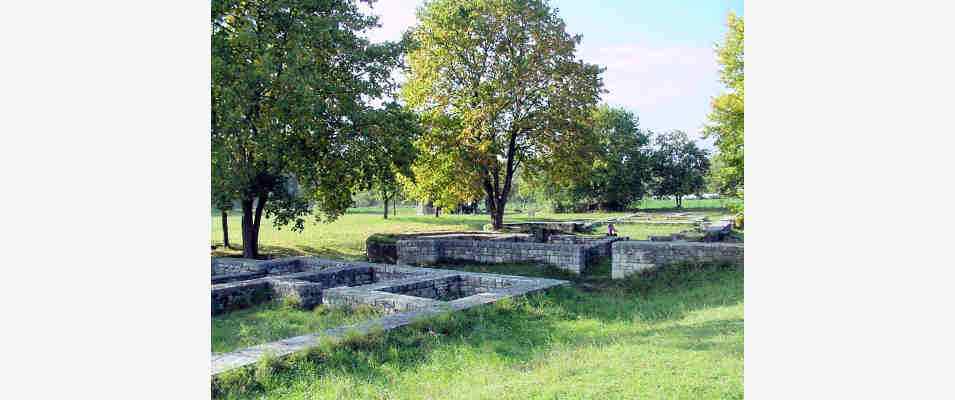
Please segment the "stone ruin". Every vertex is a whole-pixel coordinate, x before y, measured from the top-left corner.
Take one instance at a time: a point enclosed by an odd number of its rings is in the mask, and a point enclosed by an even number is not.
[[[549,222],[509,224],[510,232],[437,232],[400,235],[368,240],[368,258],[373,261],[384,261],[391,264],[339,261],[310,257],[294,257],[265,261],[223,258],[213,259],[211,281],[212,315],[219,314],[277,299],[286,299],[302,308],[311,308],[320,304],[335,306],[368,305],[385,312],[385,316],[365,322],[263,344],[224,354],[213,354],[212,376],[225,371],[252,364],[266,355],[283,356],[315,346],[319,337],[339,339],[352,330],[365,333],[378,328],[387,330],[410,324],[414,319],[472,307],[569,283],[562,280],[467,272],[410,266],[439,264],[444,262],[515,263],[531,262],[550,265],[575,274],[581,274],[604,258],[611,257],[611,278],[618,279],[649,269],[681,262],[726,262],[743,265],[743,247],[741,243],[706,243],[690,241],[678,234],[667,241],[632,241],[625,237],[577,235],[606,222],[627,223],[628,216],[605,221],[554,223]],[[709,224],[705,220],[699,226],[704,233],[726,234],[731,227],[727,223]],[[668,218],[661,223],[686,223],[676,218]]]
[[[368,305],[385,312],[385,316],[353,325],[335,328],[322,332],[294,337],[250,347],[232,352],[212,355],[212,375],[253,364],[267,355],[281,357],[315,346],[321,337],[339,341],[349,330],[365,334],[373,329],[389,330],[409,324],[419,318],[437,315],[444,312],[461,310],[566,284],[568,281],[403,266],[329,260],[311,257],[292,257],[267,261],[221,258],[212,260],[211,290],[212,310],[214,315],[278,299],[290,299],[301,308],[311,308],[319,304],[334,306]]]
[[[438,232],[388,236],[376,235],[365,241],[369,261],[416,265],[433,265],[446,262],[507,263],[535,263],[546,264],[576,274],[581,274],[589,267],[610,256],[612,242],[628,238],[604,236],[586,236],[566,234],[564,230],[551,229],[546,225],[525,224],[524,229],[531,232],[495,233],[489,232]]]
[[[612,244],[611,279],[622,279],[632,274],[651,269],[678,263],[704,263],[723,262],[742,266],[744,261],[744,248],[742,243],[711,243],[682,241],[664,242],[642,241],[622,241]]]

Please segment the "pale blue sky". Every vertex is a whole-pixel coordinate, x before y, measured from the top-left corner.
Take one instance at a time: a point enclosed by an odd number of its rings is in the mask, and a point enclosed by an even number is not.
[[[743,0],[703,0],[691,1],[655,0],[551,0],[551,6],[559,9],[559,13],[566,23],[569,32],[584,35],[577,56],[588,62],[602,65],[608,69],[604,74],[605,87],[609,92],[602,97],[607,104],[626,107],[638,115],[642,126],[656,131],[682,129],[695,138],[706,120],[710,99],[723,91],[718,79],[718,69],[713,48],[725,32],[726,15],[731,10],[743,16]],[[399,40],[402,32],[415,23],[415,9],[423,0],[379,0],[372,11],[381,17],[382,28],[370,34],[371,40]]]

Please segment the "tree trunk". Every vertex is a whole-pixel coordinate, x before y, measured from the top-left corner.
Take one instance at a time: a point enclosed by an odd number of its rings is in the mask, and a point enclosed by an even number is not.
[[[255,258],[258,256],[256,243],[257,237],[257,232],[254,231],[253,217],[253,199],[242,199],[242,224],[243,258]]]
[[[387,197],[384,197],[384,215],[383,213],[384,219],[388,219],[389,209],[389,200],[391,200]]]
[[[500,200],[495,203],[494,209],[492,213],[492,226],[493,230],[497,231],[502,229],[503,225],[503,216],[506,203],[506,198]]]
[[[227,220],[228,222],[228,213],[225,209],[219,211],[221,211],[222,226],[223,234],[223,243],[225,248],[230,248],[229,236],[228,225]]]
[[[682,196],[677,195],[676,198],[676,207],[677,209],[681,209],[682,207]]]
[[[436,218],[440,216],[439,215],[440,208],[436,206],[434,208],[434,215]]]
[[[243,215],[242,223],[243,243],[243,258],[259,258],[258,245],[260,228],[262,213],[267,200],[267,194],[261,194],[257,197],[251,197],[242,201]],[[255,206],[253,211],[253,202]]]

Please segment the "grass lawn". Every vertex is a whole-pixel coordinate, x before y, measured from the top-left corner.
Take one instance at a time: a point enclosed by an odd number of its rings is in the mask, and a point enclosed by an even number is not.
[[[352,309],[336,307],[317,306],[312,310],[303,310],[274,301],[246,309],[234,311],[212,317],[212,351],[216,353],[227,352],[254,345],[320,331],[342,325],[352,324],[376,317],[381,314],[370,307],[360,307]]]
[[[619,236],[627,236],[634,240],[647,240],[651,235],[658,236],[667,235],[687,230],[693,228],[694,224],[668,224],[664,225],[654,224],[615,224],[614,226],[617,231]],[[607,229],[603,226],[603,230]]]
[[[216,384],[217,398],[333,399],[337,398],[378,399],[737,399],[743,397],[743,268],[673,268],[635,280],[609,281],[609,263],[604,262],[579,277],[534,265],[445,265],[441,267],[481,272],[572,279],[573,285],[461,312],[384,333],[352,339],[341,345],[323,345],[285,361],[265,360],[254,368],[228,372]],[[487,215],[416,216],[413,208],[402,208],[398,216],[383,220],[379,210],[354,209],[331,224],[308,224],[304,233],[276,230],[269,224],[262,225],[263,252],[275,255],[310,254],[332,258],[363,259],[364,241],[370,234],[444,230],[478,230],[489,221]],[[213,318],[213,351],[225,351],[253,344],[316,331],[338,324],[366,318],[332,310],[307,311],[293,310],[270,304]],[[685,230],[687,225],[619,224],[619,233],[638,239]],[[534,219],[595,219],[628,213],[556,214],[537,213]],[[233,246],[240,243],[238,216],[229,219]],[[221,242],[220,222],[214,213],[212,239]],[[506,221],[528,220],[527,213],[507,215]],[[729,213],[724,210],[698,209],[713,217]],[[218,254],[238,254],[235,250]]]
[[[352,209],[332,223],[307,222],[303,232],[293,232],[287,227],[278,230],[268,221],[263,221],[260,236],[260,253],[278,257],[298,255],[313,255],[340,259],[359,260],[365,258],[365,239],[375,233],[402,233],[450,230],[479,230],[490,221],[488,215],[457,215],[443,214],[439,217],[415,215],[415,208],[399,208],[398,215],[383,219],[381,209],[369,208]],[[558,214],[539,212],[532,218],[525,213],[510,213],[505,216],[505,222],[536,220],[575,220],[598,219],[628,215],[633,212],[601,213],[566,213]],[[619,224],[618,229],[622,235],[637,239],[645,239],[650,235],[663,235],[688,229],[689,225]],[[241,215],[237,212],[231,212],[229,219],[229,233],[232,249],[219,248],[212,252],[216,256],[241,256]],[[222,244],[221,221],[217,211],[211,214],[211,237],[213,244]],[[714,209],[698,209],[687,211],[701,212],[713,218],[727,214],[726,210]]]
[[[729,206],[741,203],[742,200],[730,198],[722,198],[718,199],[683,199],[683,208],[687,210],[700,209],[725,209]],[[673,209],[677,206],[675,199],[662,199],[644,198],[639,204],[639,209]]]
[[[604,268],[597,268],[594,276],[579,277],[575,285],[471,310],[337,346],[321,346],[288,362],[264,361],[254,369],[228,373],[221,382],[219,397],[296,399],[311,398],[406,399],[628,399],[637,398],[730,399],[743,397],[743,273],[741,268],[714,267],[688,268],[618,283],[607,283]],[[522,266],[463,266],[453,268],[491,272],[552,276],[550,271]],[[583,284],[602,281],[606,284],[598,287]]]

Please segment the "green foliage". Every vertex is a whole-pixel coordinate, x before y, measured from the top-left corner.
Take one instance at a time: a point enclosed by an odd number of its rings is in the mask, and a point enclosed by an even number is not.
[[[569,191],[572,202],[585,204],[588,210],[595,208],[618,211],[626,209],[630,204],[641,199],[646,192],[651,173],[648,146],[649,138],[639,127],[639,121],[633,113],[621,108],[612,108],[606,105],[595,109],[592,121],[592,127],[596,141],[596,155],[591,168],[584,179],[577,180]]]
[[[399,193],[402,188],[399,177],[412,177],[412,163],[417,155],[417,151],[413,144],[414,139],[421,133],[416,114],[395,104],[388,104],[382,112],[383,114],[379,119],[381,123],[371,128],[377,131],[377,137],[382,139],[375,143],[377,149],[369,149],[370,153],[364,154],[370,161],[371,168],[364,171],[364,178],[360,189],[374,189],[380,196],[381,202],[387,202]]]
[[[656,196],[675,196],[677,200],[677,207],[682,207],[682,197],[686,195],[700,193],[705,187],[709,164],[706,151],[699,148],[683,131],[674,131],[658,135],[654,139],[655,148],[651,157],[653,173],[655,181],[654,189]]]
[[[718,166],[713,172],[721,193],[742,197],[744,177],[744,21],[731,12],[728,17],[728,30],[723,43],[717,47],[717,58],[722,68],[720,80],[729,91],[713,99],[708,125],[704,129],[704,135],[715,137],[718,150],[714,164]]]
[[[394,244],[398,243],[397,242],[397,238],[395,235],[385,234],[377,234],[377,233],[368,237],[366,243]]]
[[[487,198],[495,227],[499,227],[516,170],[522,166],[532,172],[547,173],[552,182],[568,181],[579,174],[581,165],[589,165],[592,152],[584,147],[593,142],[586,127],[590,108],[595,105],[601,92],[600,67],[578,61],[573,54],[581,36],[570,36],[558,14],[542,0],[435,0],[418,10],[418,24],[409,34],[408,81],[402,88],[402,97],[421,117],[425,132],[416,144],[421,155],[415,168],[415,189],[410,190],[413,196],[446,207],[476,199],[483,193]]]
[[[275,224],[282,226],[294,223],[293,229],[301,229],[306,215],[314,209],[327,219],[335,219],[351,204],[351,193],[385,164],[379,159],[368,155],[394,148],[396,132],[405,132],[404,112],[395,103],[374,109],[367,100],[381,98],[394,89],[390,71],[398,64],[401,47],[395,43],[371,44],[360,34],[376,25],[378,18],[362,14],[354,0],[325,2],[302,0],[226,0],[212,2],[212,129],[213,191],[243,201],[244,232],[256,238],[263,211]],[[257,256],[257,242],[245,239],[246,256]]]

